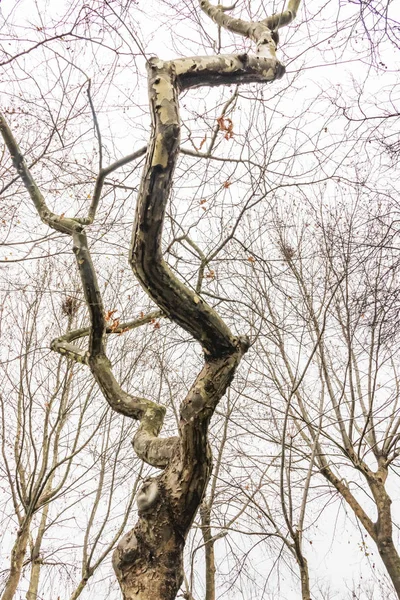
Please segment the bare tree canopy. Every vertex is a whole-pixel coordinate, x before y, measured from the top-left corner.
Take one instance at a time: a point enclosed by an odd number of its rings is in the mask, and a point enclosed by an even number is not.
[[[63,511],[77,521],[78,535],[72,554],[81,571],[67,587],[71,599],[87,593],[98,572],[111,582],[104,596],[113,588],[106,562],[112,551],[114,572],[125,600],[217,598],[218,563],[235,556],[231,587],[247,576],[239,558],[266,546],[274,564],[281,555],[297,568],[302,600],[327,597],[319,580],[310,576],[307,539],[339,497],[349,509],[348,520],[362,527],[380,554],[379,572],[386,578],[379,593],[400,598],[400,562],[391,488],[399,457],[398,314],[399,305],[398,200],[396,195],[398,100],[393,89],[396,75],[393,52],[400,34],[390,4],[306,5],[290,0],[286,6],[244,1],[225,6],[204,0],[179,2],[94,1],[41,9],[22,1],[4,9],[1,63],[5,76],[0,129],[5,145],[0,161],[4,258],[2,335],[11,337],[3,361],[2,436],[6,490],[5,511],[17,525],[14,538],[8,537],[9,567],[5,572],[2,600],[14,599],[26,587],[28,600],[59,591],[53,576],[43,579],[60,561],[45,556],[47,539],[63,530]],[[267,597],[268,576],[253,571],[255,590],[242,597]],[[196,584],[196,550],[204,554],[204,570]],[[216,551],[218,540],[229,539],[223,559]],[[71,516],[76,502],[86,517]],[[136,525],[131,512],[136,497]]]

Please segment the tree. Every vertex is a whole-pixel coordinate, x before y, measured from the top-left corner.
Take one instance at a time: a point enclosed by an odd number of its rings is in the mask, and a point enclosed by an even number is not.
[[[130,460],[127,473],[138,472],[127,498],[121,497],[119,492],[126,478],[127,470],[124,464],[126,441],[132,435],[130,422],[115,427],[115,416],[108,407],[96,408],[94,382],[78,373],[75,364],[49,351],[45,340],[50,332],[42,317],[52,313],[52,307],[45,289],[56,285],[48,264],[43,268],[41,264],[33,274],[37,287],[36,293],[25,290],[17,306],[12,295],[2,296],[2,341],[7,354],[1,366],[2,391],[0,399],[0,416],[2,447],[2,478],[6,484],[3,489],[2,509],[9,519],[8,536],[13,538],[9,571],[5,572],[3,598],[13,598],[22,577],[28,573],[26,600],[37,600],[40,580],[49,569],[62,575],[65,558],[62,537],[79,506],[84,502],[80,518],[81,530],[69,545],[69,558],[81,555],[81,573],[76,582],[71,572],[72,590],[71,599],[77,599],[87,583],[111,551],[124,530],[140,480],[141,468]],[[67,296],[61,307],[54,310],[53,319],[70,329],[76,327],[80,306],[74,296]],[[108,523],[110,512],[115,512],[112,523]],[[58,540],[58,548],[50,538]]]
[[[282,427],[277,442],[282,444],[281,494],[285,496],[283,510],[286,522],[292,513],[291,484],[287,469],[296,456],[301,463],[309,455],[316,476],[324,478],[342,498],[374,543],[396,591],[400,595],[400,566],[389,481],[395,476],[399,453],[398,362],[397,354],[399,291],[398,283],[399,265],[395,230],[396,213],[389,198],[373,205],[360,194],[353,205],[347,197],[325,213],[299,209],[295,217],[276,214],[275,246],[269,248],[268,271],[263,268],[263,250],[252,249],[258,257],[256,305],[265,309],[265,335],[270,340],[267,352],[260,343],[259,351],[267,371],[271,393],[283,403],[276,418]],[[295,527],[288,523],[289,532],[301,536],[303,527],[300,517]],[[363,551],[369,556],[363,541]]]
[[[70,217],[50,210],[32,174],[4,117],[0,120],[0,129],[18,175],[23,182],[42,221],[56,231],[71,237],[90,319],[90,327],[72,331],[54,341],[51,348],[74,361],[88,365],[95,379],[112,409],[141,423],[134,437],[134,448],[140,458],[151,465],[162,469],[162,473],[146,481],[137,499],[140,518],[134,529],[123,537],[114,554],[114,566],[124,598],[175,598],[183,580],[183,552],[185,540],[205,491],[211,472],[211,455],[207,437],[208,425],[218,403],[232,380],[237,367],[249,344],[247,338],[234,336],[216,311],[178,279],[164,261],[162,251],[162,230],[166,205],[172,185],[172,179],[179,149],[180,123],[178,112],[178,93],[196,87],[271,81],[283,76],[284,69],[275,56],[277,29],[290,23],[296,15],[299,0],[291,0],[286,11],[255,23],[232,18],[222,8],[201,0],[200,8],[220,26],[253,40],[257,47],[256,54],[226,55],[186,58],[166,62],[154,57],[147,61],[152,122],[152,130],[139,192],[129,261],[137,279],[165,316],[179,325],[199,342],[204,352],[204,365],[181,406],[178,436],[159,438],[166,410],[152,401],[126,393],[117,381],[106,353],[105,338],[107,331],[127,330],[149,319],[121,324],[114,322],[108,326],[112,313],[106,313],[85,230],[94,220],[105,176],[124,163],[140,156],[141,151],[104,169],[102,162],[101,136],[94,108],[93,115],[99,141],[99,172],[92,201],[86,217]],[[88,349],[84,350],[72,342],[88,335]],[[221,122],[220,129],[231,130]]]
[[[58,556],[75,575],[66,592],[72,596],[82,588],[96,561],[92,549],[115,539],[114,515],[103,500],[114,472],[119,476],[115,495],[129,504],[139,470],[132,455],[133,481],[130,476],[126,437],[137,418],[140,424],[134,442],[138,455],[146,460],[149,478],[138,495],[139,524],[115,555],[121,577],[128,569],[138,586],[155,573],[154,586],[169,576],[176,590],[182,574],[182,549],[187,538],[183,593],[192,599],[219,597],[276,597],[275,589],[290,570],[303,576],[291,585],[305,596],[324,597],[321,570],[316,565],[312,535],[327,524],[325,503],[340,505],[321,474],[318,459],[322,447],[338,479],[350,474],[338,449],[337,424],[329,408],[319,352],[325,343],[333,352],[331,379],[346,372],[331,338],[343,334],[333,315],[343,267],[335,254],[334,269],[326,261],[320,227],[335,206],[343,210],[353,202],[361,231],[369,226],[366,208],[382,201],[388,212],[395,212],[396,110],[387,40],[398,35],[388,5],[385,19],[374,5],[318,3],[302,6],[302,25],[280,29],[281,48],[288,73],[271,87],[264,84],[283,72],[274,57],[251,56],[252,40],[230,31],[228,27],[261,33],[247,24],[265,21],[264,2],[243,0],[230,10],[203,4],[217,22],[204,18],[195,0],[174,3],[162,0],[142,4],[128,0],[72,2],[65,9],[49,4],[45,14],[22,13],[23,1],[4,11],[2,52],[4,112],[10,128],[2,127],[14,156],[45,221],[41,222],[6,151],[1,157],[1,196],[8,209],[0,225],[5,248],[1,286],[15,298],[7,315],[12,315],[26,284],[32,290],[32,264],[50,259],[57,283],[47,290],[52,311],[41,308],[40,339],[53,339],[53,362],[61,354],[60,369],[72,364],[77,399],[81,385],[93,383],[90,369],[117,413],[108,423],[120,456],[99,453],[95,441],[80,460],[105,468],[107,484],[75,490],[86,519],[78,518],[73,549],[58,548]],[[359,285],[356,296],[370,298],[362,272],[370,256],[351,243],[355,261],[348,274],[349,286]],[[155,43],[168,30],[172,57],[194,54],[197,58],[164,62],[150,57]],[[312,329],[306,296],[293,272],[301,267],[305,290],[312,293],[321,339]],[[42,596],[57,595],[63,582],[45,580],[50,564],[41,566]],[[81,320],[66,330],[59,307],[72,308],[78,302]],[[26,370],[48,376],[52,364],[45,353]],[[151,74],[151,111],[142,95],[142,78],[147,63]],[[93,586],[107,570],[99,568],[83,594],[112,593]],[[293,410],[300,395],[307,404],[307,423]],[[94,392],[89,409],[93,415],[104,413],[104,405]],[[84,499],[88,493],[101,500],[94,518]],[[135,205],[138,211],[129,258],[136,278],[126,262]],[[391,419],[397,412],[377,388],[376,394]],[[112,453],[105,424],[95,439]],[[10,366],[4,386],[18,388],[17,375]],[[180,567],[167,562],[166,546],[179,557]],[[181,84],[180,124],[177,117],[175,86]],[[77,265],[85,285],[76,285],[72,275]],[[48,522],[62,539],[62,520]],[[270,64],[272,72],[265,76],[254,64]],[[142,559],[153,566],[134,577]],[[269,20],[272,42],[278,40],[273,18]],[[82,568],[75,572],[79,545],[82,551]],[[27,554],[22,574],[33,574]],[[212,478],[207,440],[215,457]],[[20,143],[26,163],[20,162],[15,143]],[[361,503],[361,491],[350,482],[350,489]],[[150,111],[155,123],[148,147]],[[71,250],[71,236],[78,254],[75,267]],[[168,533],[154,549],[154,536]],[[230,380],[230,395],[218,401]],[[281,345],[295,379],[290,379]],[[207,571],[196,566],[205,555]],[[369,554],[362,536],[363,561]],[[169,56],[167,35],[162,57]],[[49,510],[63,505],[64,494]],[[147,152],[143,178],[138,177]],[[42,425],[38,416],[31,430]],[[347,585],[358,593],[356,581]],[[200,515],[194,515],[202,496]]]

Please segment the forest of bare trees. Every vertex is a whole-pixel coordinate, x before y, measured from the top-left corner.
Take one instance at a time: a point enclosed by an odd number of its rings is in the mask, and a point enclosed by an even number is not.
[[[127,600],[274,600],[393,600],[400,597],[400,411],[399,314],[400,306],[399,97],[398,86],[400,29],[392,2],[271,2],[240,0],[229,6],[202,0],[100,0],[53,2],[22,0],[1,4],[0,201],[0,373],[1,491],[0,600],[120,598]]]

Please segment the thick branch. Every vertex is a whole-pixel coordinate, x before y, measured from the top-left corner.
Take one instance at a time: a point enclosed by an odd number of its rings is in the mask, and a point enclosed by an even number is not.
[[[262,21],[268,28],[272,30],[276,30],[291,23],[296,17],[301,0],[289,0],[288,7],[286,10],[281,13],[278,13],[269,17]]]
[[[89,364],[89,352],[71,343],[73,341],[90,335],[91,327],[87,327],[70,331],[52,341],[50,346],[52,350],[57,352],[77,362],[85,364]],[[108,335],[115,334],[119,334],[135,329],[156,319],[164,317],[162,311],[157,310],[150,313],[142,317],[121,323],[116,326],[107,326],[104,333]]]
[[[365,512],[364,510],[353,495],[348,487],[342,480],[338,478],[324,461],[325,464],[321,467],[321,472],[325,477],[336,489],[345,500],[357,518],[362,524],[373,540],[376,541],[376,536],[375,525]]]
[[[206,86],[214,86],[234,84],[259,83],[265,83],[279,79],[285,74],[285,67],[274,58],[246,54],[236,55],[225,55],[183,58],[174,61],[180,91],[190,88]]]
[[[94,376],[111,408],[117,412],[140,421],[140,425],[134,440],[134,447],[137,454],[141,459],[155,467],[164,468],[175,451],[177,443],[175,438],[161,439],[157,437],[162,427],[165,413],[165,408],[149,400],[133,396],[125,392],[117,382],[112,372],[111,364],[105,353],[104,338],[106,331],[106,324],[102,299],[100,290],[88,247],[86,235],[84,232],[74,234],[74,250],[87,304],[89,308],[91,323],[89,338],[89,351],[85,362],[89,365]]]
[[[257,47],[257,54],[273,58],[275,57],[276,45],[271,32],[271,28],[266,25],[265,22],[256,22],[246,21],[232,17],[225,12],[221,7],[212,5],[208,0],[199,0],[200,7],[217,25],[229,31],[250,39],[256,43]]]
[[[161,243],[165,210],[172,184],[172,179],[179,150],[180,126],[178,106],[178,91],[200,85],[218,85],[230,82],[270,81],[282,75],[283,67],[274,59],[230,55],[224,56],[182,59],[171,62],[164,62],[156,58],[149,60],[149,92],[152,111],[152,134],[148,149],[145,168],[138,199],[132,243],[130,261],[135,274],[149,295],[167,315],[191,334],[202,346],[207,355],[215,358],[236,353],[241,343],[235,338],[219,315],[200,297],[180,281],[171,271],[163,259],[161,248]]]

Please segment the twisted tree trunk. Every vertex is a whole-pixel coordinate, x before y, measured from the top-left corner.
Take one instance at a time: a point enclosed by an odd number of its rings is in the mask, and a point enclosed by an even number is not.
[[[225,392],[248,345],[247,339],[235,338],[218,314],[200,297],[174,276],[162,258],[161,241],[165,210],[179,149],[180,127],[178,97],[180,91],[193,87],[249,82],[267,82],[281,77],[285,70],[275,57],[237,55],[186,58],[168,62],[153,58],[148,63],[152,129],[137,207],[131,252],[131,265],[142,286],[167,316],[183,327],[202,345],[205,355],[205,364],[183,404],[180,411],[179,441],[162,474],[147,485],[139,505],[139,520],[135,528],[122,539],[114,553],[114,566],[125,600],[147,600],[151,598],[170,600],[175,598],[183,579],[183,552],[185,540],[202,498],[210,476],[211,460],[207,437],[208,424],[217,404]],[[271,38],[266,27],[259,24],[261,43],[271,45]]]

